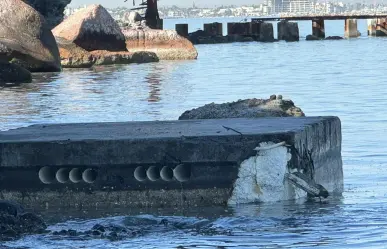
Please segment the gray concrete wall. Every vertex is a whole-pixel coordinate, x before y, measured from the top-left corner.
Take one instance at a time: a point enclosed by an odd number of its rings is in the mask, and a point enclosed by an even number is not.
[[[312,150],[316,181],[339,194],[342,188],[341,139],[340,120],[335,117],[309,117],[307,118],[274,118],[176,121],[156,122],[104,123],[80,124],[38,125],[4,132],[0,132],[0,181],[1,197],[21,202],[28,206],[109,206],[113,205],[140,207],[194,206],[226,205],[233,194],[236,187],[235,183],[239,176],[241,164],[256,156],[254,149],[261,143],[278,143],[283,141],[299,150],[302,158],[302,143]],[[295,151],[288,149],[292,159],[285,167],[296,168],[302,164]]]

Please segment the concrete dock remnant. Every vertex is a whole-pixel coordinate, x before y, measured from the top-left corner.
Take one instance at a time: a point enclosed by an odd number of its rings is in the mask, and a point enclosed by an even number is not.
[[[321,39],[324,39],[325,37],[325,28],[324,19],[316,19],[312,20],[312,35]]]
[[[175,27],[175,29],[178,35],[185,37],[188,37],[189,32],[189,28],[188,24],[176,24]]]
[[[370,36],[376,36],[376,29],[377,23],[377,19],[368,19],[367,22],[367,31],[368,29],[367,34]]]
[[[260,29],[259,40],[262,42],[273,42],[274,40],[274,33],[273,24],[271,23],[266,23],[264,22],[260,24]]]
[[[41,206],[47,207],[68,206],[98,207],[109,206],[148,207],[173,207],[208,206],[286,200],[306,196],[306,192],[296,188],[285,180],[285,174],[299,172],[321,185],[332,195],[341,194],[343,190],[343,176],[341,154],[341,123],[338,117],[285,117],[281,118],[198,120],[180,121],[39,125],[0,132],[0,189],[2,199],[16,201],[28,207]]]
[[[278,40],[284,40],[288,42],[299,41],[299,32],[298,23],[294,22],[285,21],[281,21],[277,23],[278,33]]]
[[[204,24],[204,32],[211,36],[223,36],[223,25],[222,23],[214,22],[215,23],[210,23]]]
[[[357,19],[346,19],[345,22],[345,35],[343,35],[347,38],[355,38],[360,36],[360,34],[357,28]]]
[[[376,22],[376,27],[375,36],[380,37],[387,36],[387,18],[378,18]]]

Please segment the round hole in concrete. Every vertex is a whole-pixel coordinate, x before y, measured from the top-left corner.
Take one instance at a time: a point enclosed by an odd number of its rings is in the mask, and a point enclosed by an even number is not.
[[[69,180],[69,169],[65,168],[63,168],[59,169],[56,173],[56,179],[59,183],[63,183],[63,184],[68,182]]]
[[[140,166],[136,168],[134,172],[134,176],[137,181],[141,181],[141,182],[146,180],[147,178],[146,172],[144,167]]]
[[[90,183],[90,184],[95,182],[98,176],[98,172],[96,170],[92,169],[86,169],[82,174],[82,178],[86,183]]]
[[[190,180],[191,176],[191,167],[183,164],[181,164],[177,166],[176,167],[173,172],[174,172],[174,177],[180,182],[185,182]]]
[[[39,176],[40,181],[45,184],[50,184],[54,182],[55,180],[55,171],[49,167],[47,166],[40,169],[38,174]]]
[[[160,173],[161,177],[164,181],[172,181],[173,179],[173,172],[172,168],[168,167],[169,166],[164,166],[161,171]]]
[[[82,173],[80,169],[76,168],[75,168],[70,171],[69,176],[70,181],[74,183],[78,183],[82,181]]]
[[[156,181],[160,179],[160,172],[158,168],[154,166],[150,166],[152,167],[149,167],[146,173],[147,176],[149,180],[154,181]]]

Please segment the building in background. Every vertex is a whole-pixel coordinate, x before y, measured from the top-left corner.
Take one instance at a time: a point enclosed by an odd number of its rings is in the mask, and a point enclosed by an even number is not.
[[[313,0],[272,0],[273,12],[276,13],[309,13],[314,11],[315,1]]]

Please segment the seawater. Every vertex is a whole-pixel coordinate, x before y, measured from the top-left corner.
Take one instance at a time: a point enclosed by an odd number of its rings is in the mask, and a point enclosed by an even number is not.
[[[4,245],[15,247],[40,248],[176,248],[180,246],[190,248],[387,248],[387,155],[385,143],[387,139],[387,124],[386,111],[387,81],[385,65],[386,57],[384,50],[387,38],[371,38],[366,36],[366,21],[359,21],[359,31],[363,34],[360,38],[336,41],[302,41],[294,43],[242,43],[211,45],[198,45],[199,58],[195,61],[177,61],[135,65],[102,67],[86,70],[66,70],[60,73],[34,75],[34,83],[0,89],[0,129],[5,130],[39,123],[159,120],[177,119],[182,112],[211,102],[219,103],[247,98],[266,98],[273,94],[281,94],[293,100],[308,116],[325,115],[336,115],[341,118],[343,137],[342,152],[344,165],[345,191],[342,198],[310,203],[303,200],[270,204],[259,204],[222,208],[213,208],[182,210],[96,210],[92,211],[60,210],[40,211],[50,224],[50,230],[73,229],[82,230],[89,229],[95,224],[123,224],[130,229],[139,229],[144,232],[117,242],[102,240],[85,240],[75,237],[58,237],[51,235],[32,235]],[[176,23],[188,22],[192,32],[205,22],[220,21],[225,23],[236,19],[185,20],[165,20],[165,26],[171,28]],[[343,21],[326,21],[326,35],[344,35]],[[300,33],[303,38],[311,32],[311,22],[299,22]]]

